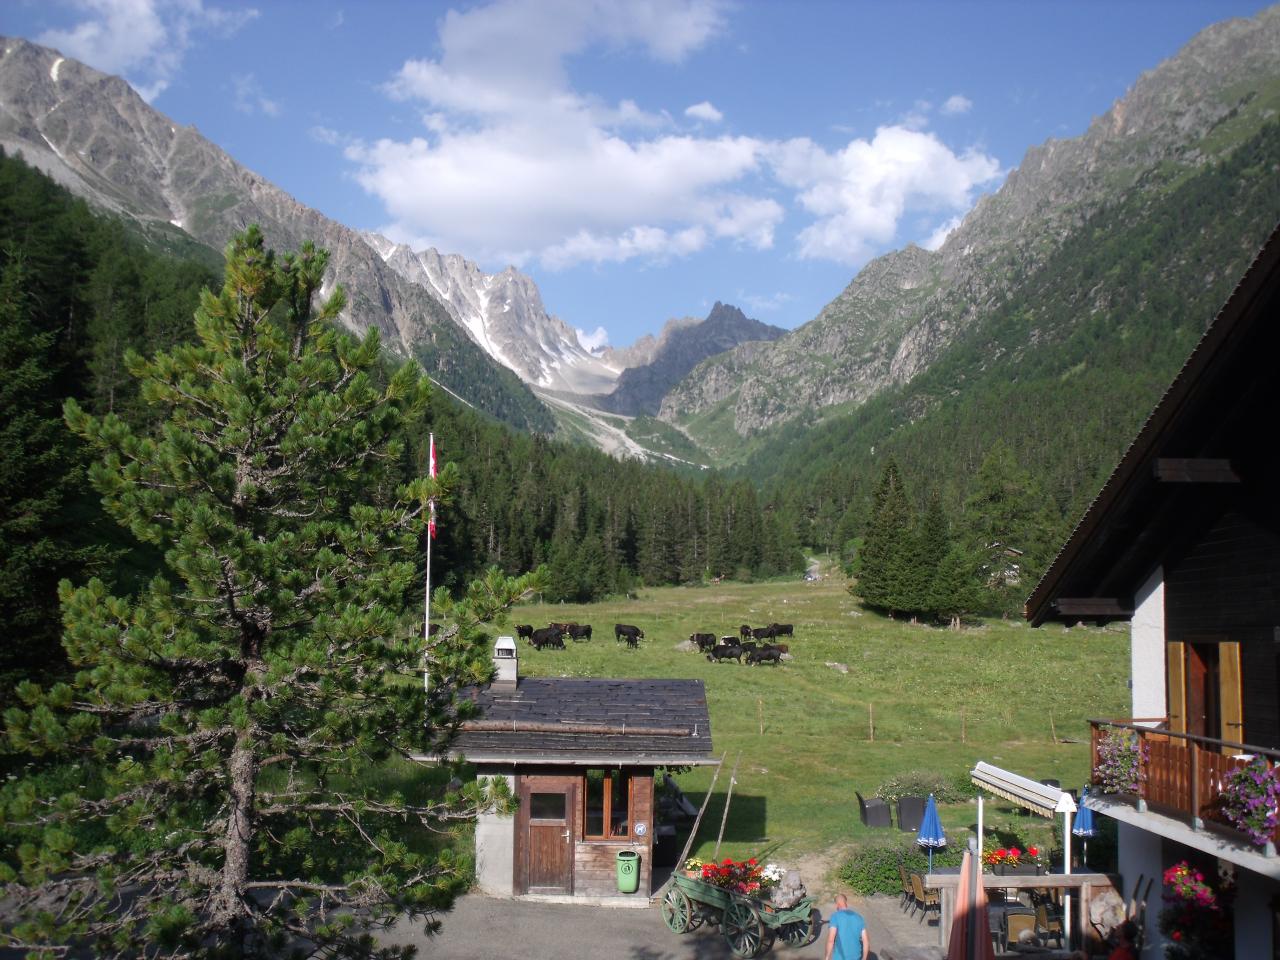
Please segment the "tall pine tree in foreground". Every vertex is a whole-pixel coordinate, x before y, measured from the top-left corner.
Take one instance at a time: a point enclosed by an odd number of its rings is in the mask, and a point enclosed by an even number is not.
[[[198,343],[128,363],[147,401],[164,415],[156,436],[136,435],[114,414],[95,419],[68,402],[66,421],[102,455],[91,476],[110,514],[142,540],[163,550],[166,570],[136,597],[114,597],[100,581],[61,587],[66,646],[76,680],[47,690],[25,683],[5,717],[8,744],[37,757],[44,770],[0,787],[0,895],[27,918],[0,935],[6,945],[77,944],[99,956],[246,957],[285,955],[403,956],[405,949],[376,950],[368,931],[404,914],[429,925],[469,879],[469,867],[414,841],[415,834],[505,799],[499,785],[475,785],[461,795],[404,797],[379,774],[438,748],[458,713],[451,693],[486,674],[476,626],[528,592],[538,578],[509,579],[493,572],[441,610],[447,621],[432,652],[432,693],[423,693],[420,600],[414,581],[424,499],[446,495],[452,473],[398,487],[393,480],[402,421],[427,403],[427,382],[406,365],[381,388],[372,376],[379,350],[376,334],[356,343],[329,326],[343,303],[340,292],[312,310],[328,257],[307,245],[298,255],[276,259],[253,228],[230,245],[224,290],[204,294],[196,319]]]
[[[851,592],[856,592],[867,606],[892,613],[912,610],[911,583],[911,539],[913,535],[913,515],[896,462],[891,457],[885,467],[873,497],[872,510],[861,553],[857,583],[849,588]]]

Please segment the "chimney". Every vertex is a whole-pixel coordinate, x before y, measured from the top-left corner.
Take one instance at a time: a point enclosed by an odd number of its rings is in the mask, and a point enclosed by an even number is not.
[[[515,692],[518,682],[518,662],[515,638],[508,636],[499,636],[496,641],[493,656],[493,662],[496,674],[490,689],[496,692]]]

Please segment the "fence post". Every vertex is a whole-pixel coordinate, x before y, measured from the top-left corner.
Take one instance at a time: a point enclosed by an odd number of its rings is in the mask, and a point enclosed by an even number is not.
[[[1191,826],[1193,830],[1200,830],[1205,826],[1200,814],[1200,745],[1192,740],[1188,745],[1191,752],[1190,763],[1190,806]]]

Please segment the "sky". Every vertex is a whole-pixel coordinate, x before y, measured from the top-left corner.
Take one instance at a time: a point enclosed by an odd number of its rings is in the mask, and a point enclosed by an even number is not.
[[[513,264],[538,282],[546,309],[577,329],[585,346],[625,346],[674,317],[705,316],[717,299],[757,319],[791,329],[811,319],[874,257],[912,243],[936,248],[981,195],[995,191],[1032,145],[1079,135],[1137,80],[1209,24],[1266,7],[1250,0],[846,2],[831,0],[510,0],[477,4],[345,0],[6,0],[0,4],[0,32],[40,42],[104,71],[122,75],[158,110],[197,129],[243,164],[332,219],[421,247],[461,254],[491,273]]]

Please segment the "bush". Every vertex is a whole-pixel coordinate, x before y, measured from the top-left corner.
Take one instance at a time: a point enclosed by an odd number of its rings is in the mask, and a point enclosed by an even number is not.
[[[908,873],[926,874],[928,867],[928,852],[908,837],[868,841],[837,871],[840,882],[859,895],[878,893],[897,895],[902,890],[898,868],[900,863]],[[965,845],[962,838],[956,838],[948,847],[935,850],[933,862],[935,866],[960,866]]]
[[[904,796],[915,796],[926,797],[932,793],[938,803],[962,802],[975,795],[975,789],[970,782],[968,772],[951,777],[928,771],[917,770],[896,775],[882,782],[875,794],[891,804]]]

